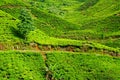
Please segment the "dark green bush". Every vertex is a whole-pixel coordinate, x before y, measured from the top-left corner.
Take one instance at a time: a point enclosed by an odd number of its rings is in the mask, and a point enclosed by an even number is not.
[[[22,9],[20,14],[19,18],[21,21],[18,25],[18,33],[19,33],[21,37],[25,38],[26,36],[29,32],[34,30],[35,28],[33,25],[31,16],[30,15],[27,11],[26,9]]]

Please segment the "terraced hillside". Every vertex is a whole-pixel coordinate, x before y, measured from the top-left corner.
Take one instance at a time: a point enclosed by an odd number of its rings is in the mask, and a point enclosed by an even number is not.
[[[24,79],[29,80],[45,80],[44,73],[45,75],[44,69],[45,71],[45,65],[41,55],[35,52],[31,53],[33,52],[26,52],[28,53],[22,52],[16,52],[11,51],[7,52],[0,52],[0,58],[1,56],[0,61],[1,61],[0,64],[1,65],[0,68],[0,79],[3,80],[19,80],[23,79],[24,80]]]
[[[0,80],[120,80],[120,69],[119,65],[120,59],[120,16],[120,0],[112,0],[108,1],[104,0],[1,0],[0,3],[0,65]],[[25,29],[32,25],[35,29],[26,34],[26,35],[23,39],[19,34],[19,24],[22,24],[23,28]],[[25,14],[21,12],[24,8],[29,15],[30,16],[25,17]],[[33,23],[28,23],[30,19]],[[20,17],[24,18],[22,21]]]
[[[95,40],[100,43],[101,42],[106,45],[109,46],[119,47],[119,45],[113,45],[117,43],[113,43],[109,44],[111,42],[116,42],[116,40],[119,44],[119,35],[120,26],[119,21],[120,23],[120,17],[119,15],[120,11],[120,7],[119,0],[103,1],[105,0],[91,0],[93,1],[87,0],[79,0],[71,1],[63,0],[62,2],[60,1],[50,1],[50,3],[47,3],[47,1],[43,2],[42,2],[38,5],[42,6],[42,4],[47,5],[43,7],[43,11],[46,12],[46,11],[66,20],[75,24],[77,24],[80,29],[74,30],[67,30],[67,32],[63,32],[59,37],[63,38],[67,38],[83,40]],[[107,41],[109,42],[108,44],[106,41],[106,37],[107,39],[111,38]],[[63,15],[58,15],[61,13],[63,13]],[[114,38],[115,39],[110,39],[113,38],[114,35]],[[100,41],[97,40],[99,39]],[[104,40],[105,40],[105,41],[101,41]],[[47,6],[49,7],[46,7]],[[57,12],[54,12],[55,11]]]
[[[0,21],[0,42],[3,42],[9,40],[13,40],[10,38],[13,38],[14,40],[13,36],[14,38],[14,35],[12,31],[12,27],[15,27],[17,22],[19,21],[12,16],[0,10],[0,18],[1,16]],[[17,39],[17,38],[16,37],[16,39]],[[16,41],[17,40],[15,40],[15,41]]]
[[[6,52],[0,52],[0,57],[1,55],[0,62],[1,60],[0,73],[0,79],[3,80],[22,80],[20,79],[27,80],[54,80],[52,79],[58,80],[62,79],[67,80],[87,80],[87,79],[91,80],[95,79],[93,80],[118,80],[120,79],[119,74],[120,76],[120,68],[119,66],[120,60],[119,58],[115,58],[108,56],[104,56],[92,54],[86,53],[75,53],[75,54],[68,52],[47,52],[45,53],[47,60],[46,60],[42,58],[41,52],[27,51],[8,51]],[[43,61],[45,60],[45,62]]]

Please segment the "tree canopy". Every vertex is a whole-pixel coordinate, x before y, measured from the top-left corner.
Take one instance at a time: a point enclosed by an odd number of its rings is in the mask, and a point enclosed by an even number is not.
[[[20,13],[19,20],[22,20],[20,21],[22,22],[18,23],[17,27],[18,25],[18,33],[19,33],[21,37],[25,38],[26,36],[29,32],[34,30],[36,28],[33,26],[33,22],[31,17],[29,13],[26,9],[22,9]]]

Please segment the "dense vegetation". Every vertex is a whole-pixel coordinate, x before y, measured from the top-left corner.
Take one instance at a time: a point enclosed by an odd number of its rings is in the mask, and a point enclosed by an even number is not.
[[[41,55],[35,52],[18,52],[11,51],[7,52],[0,52],[0,66],[1,64],[0,69],[0,79],[3,80],[40,80],[38,79],[43,80],[45,79],[44,75],[45,77],[45,65]]]
[[[120,0],[109,0],[111,1],[103,0],[1,0],[0,3],[0,58],[0,80],[119,80],[120,70],[119,64],[120,62],[120,16]],[[5,52],[4,50],[9,50]],[[15,50],[13,51],[8,51],[10,50]]]
[[[120,76],[120,68],[119,66],[120,60],[119,58],[115,58],[107,56],[103,56],[97,55],[97,56],[93,54],[78,54],[80,53],[76,54],[73,54],[61,52],[62,53],[54,52],[56,53],[47,54],[47,59],[48,57],[47,64],[50,71],[50,77],[56,80],[62,80],[60,79],[67,80],[118,80],[120,79],[119,74]]]
[[[27,34],[29,34],[31,30],[32,32],[35,28],[32,23],[32,20],[30,14],[26,11],[28,10],[22,9],[19,17],[19,20],[21,20],[20,24],[19,22],[18,24],[17,28],[18,26],[18,33],[21,37],[26,38]],[[16,30],[16,32],[17,32],[17,31]]]
[[[119,80],[120,70],[120,58],[116,58],[114,57],[97,54],[82,53],[78,53],[62,52],[46,52],[46,57],[47,59],[44,63],[44,60],[41,55],[40,52],[33,52],[25,51],[27,52],[17,51],[9,51],[5,52],[0,52],[0,57],[1,55],[0,62],[0,79],[3,80],[42,80],[46,80],[44,79],[50,80],[54,80],[52,79],[58,80],[62,80],[60,79],[67,80],[106,80]],[[46,68],[45,66],[46,64]]]

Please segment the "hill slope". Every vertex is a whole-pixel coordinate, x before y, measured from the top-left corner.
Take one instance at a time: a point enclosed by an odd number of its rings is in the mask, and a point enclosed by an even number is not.
[[[65,1],[67,0],[59,1],[52,1],[54,0],[46,1],[23,1],[19,0],[19,1],[12,2],[12,1],[1,3],[0,9],[3,11],[15,17],[14,19],[16,19],[19,17],[21,8],[27,8],[27,9],[31,15],[34,21],[34,27],[35,25],[36,29],[39,29],[38,33],[36,33],[37,30],[32,33],[32,31],[28,36],[28,40],[27,44],[28,43],[34,42],[39,44],[38,45],[62,45],[66,45],[81,46],[81,42],[86,44],[82,44],[82,46],[86,45],[87,43],[90,47],[91,44],[97,44],[102,46],[96,46],[96,47],[101,49],[101,48],[109,51],[111,49],[115,52],[119,53],[119,34],[120,27],[119,20],[120,22],[119,9],[119,3],[116,2],[118,1],[113,1],[107,2],[103,0],[94,0],[90,2],[89,0],[83,1],[82,0],[76,1],[77,0],[71,1]],[[49,12],[50,9],[51,11],[51,7],[55,7],[60,10],[65,8],[68,12],[63,15],[69,15],[63,17],[55,13],[54,12],[54,11]],[[73,20],[76,19],[80,19],[76,22],[72,21],[72,24],[70,18]],[[12,33],[14,37],[13,40],[18,36],[15,36],[16,33],[12,32],[14,33]],[[51,37],[46,37],[46,35],[39,34],[41,33],[41,32],[46,34]],[[104,4],[108,4],[107,5],[101,6],[99,6]],[[12,26],[11,24],[12,27],[10,28],[13,28],[17,25]],[[25,44],[26,41],[24,40],[23,44]],[[64,39],[57,39],[59,38],[66,38]],[[76,41],[72,40],[70,39],[76,39]],[[21,38],[18,37],[19,41]],[[80,15],[78,16],[76,18],[76,15]],[[69,9],[70,9],[71,12],[69,12]],[[0,19],[4,19],[3,17]],[[10,38],[11,36],[10,34],[10,36],[8,35]],[[71,15],[72,13],[72,16],[68,16]],[[19,43],[21,44],[20,40]],[[102,11],[99,10],[103,9],[102,10]],[[104,12],[105,14],[105,15],[103,14]],[[80,21],[80,23],[77,22]],[[18,22],[14,23],[17,24],[17,23]],[[42,5],[42,10],[41,8]],[[12,12],[14,11],[15,13]],[[103,46],[105,45],[106,47]],[[26,48],[27,49],[30,47]],[[110,6],[111,4],[111,8]],[[42,42],[41,40],[42,38]]]
[[[87,80],[85,79],[94,80],[92,79],[99,80],[116,80],[120,79],[119,77],[120,73],[120,58],[118,58],[107,56],[85,53],[74,53],[76,54],[65,52],[46,52],[46,56],[47,60],[46,59],[44,63],[44,58],[42,58],[42,54],[39,54],[42,52],[28,51],[3,51],[5,52],[0,52],[0,57],[1,55],[0,62],[0,79],[3,80],[19,80],[23,79],[28,80],[49,80],[54,79],[58,80],[62,79],[69,80]]]
[[[0,60],[1,64],[0,69],[0,79],[13,80],[28,80],[26,79],[35,80],[55,80],[95,80],[116,80],[120,79],[119,75],[120,75],[119,59],[120,53],[120,0],[112,0],[108,1],[104,0],[8,0],[1,0],[0,3],[0,50],[16,50],[8,52],[1,51],[0,54],[1,58]],[[25,39],[19,37],[16,31],[18,30],[17,24],[21,21],[17,18],[21,15],[20,14],[21,9],[26,9],[31,16],[34,22],[35,30],[28,33]]]

